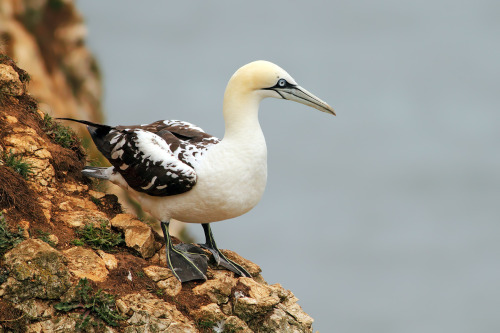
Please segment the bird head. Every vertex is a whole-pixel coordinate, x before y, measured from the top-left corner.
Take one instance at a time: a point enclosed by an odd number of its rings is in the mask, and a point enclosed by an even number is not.
[[[254,94],[260,99],[270,97],[295,101],[327,113],[335,115],[333,108],[323,101],[297,84],[295,80],[284,70],[280,67],[268,61],[259,60],[250,63],[237,70],[229,82],[228,87],[233,86],[237,86],[240,92],[246,94]]]

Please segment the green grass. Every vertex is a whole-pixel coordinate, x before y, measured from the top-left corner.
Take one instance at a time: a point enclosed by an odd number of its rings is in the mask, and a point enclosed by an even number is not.
[[[102,205],[101,201],[97,198],[92,196],[90,196],[90,200],[96,205],[98,206],[102,206]]]
[[[8,227],[3,214],[0,213],[0,255],[2,255],[9,250],[14,247],[21,242],[24,238],[23,233],[23,229],[19,226],[17,232],[11,232]]]
[[[86,328],[91,323],[92,317],[89,315],[93,314],[98,317],[111,326],[118,326],[118,321],[127,319],[117,312],[115,304],[115,297],[112,295],[104,292],[99,288],[96,293],[86,278],[79,280],[74,299],[68,302],[61,302],[54,305],[55,309],[66,312],[76,309],[80,309],[84,310],[84,313],[80,315],[80,320],[77,325],[77,328],[82,329]]]
[[[82,228],[76,231],[79,238],[78,240],[73,240],[73,244],[77,245],[81,245],[86,244],[95,249],[100,249],[106,251],[110,251],[115,247],[124,244],[124,240],[121,233],[115,232],[107,228],[108,222],[109,221],[103,220],[100,225],[100,227],[95,227],[92,223],[88,223]]]
[[[44,130],[47,135],[56,143],[60,145],[65,148],[71,149],[74,145],[79,143],[79,139],[70,127],[62,125],[58,122],[54,121],[51,115],[45,114],[43,121]]]
[[[86,244],[83,240],[79,239],[75,239],[71,241],[72,244],[76,246],[84,246]]]
[[[213,328],[216,324],[216,322],[209,320],[201,320],[196,323],[198,327],[202,329]]]
[[[11,152],[10,150],[8,154],[4,152],[2,153],[1,158],[6,166],[10,167],[16,172],[22,176],[25,180],[31,174],[33,174],[33,168],[31,164],[27,162],[23,161],[23,159],[19,154],[15,154]]]

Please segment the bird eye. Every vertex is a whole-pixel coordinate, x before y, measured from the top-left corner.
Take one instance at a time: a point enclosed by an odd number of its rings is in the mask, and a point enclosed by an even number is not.
[[[288,82],[284,79],[280,79],[277,84],[278,84],[279,87],[285,87],[287,83]]]

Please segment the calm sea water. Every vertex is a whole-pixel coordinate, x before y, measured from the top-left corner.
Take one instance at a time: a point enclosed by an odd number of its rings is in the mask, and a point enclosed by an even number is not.
[[[105,109],[109,124],[137,124],[163,119],[181,119],[195,123],[213,135],[223,136],[222,97],[227,80],[238,67],[257,58],[273,61],[287,70],[300,84],[336,108],[336,118],[298,104],[268,99],[261,106],[260,118],[269,148],[269,182],[263,201],[247,215],[212,226],[219,246],[231,249],[259,264],[268,283],[279,283],[296,293],[304,310],[316,319],[314,329],[323,332],[416,332],[495,332],[500,330],[500,154],[500,1],[368,1],[339,3],[284,1],[177,3],[153,1],[142,4],[129,0],[116,3],[91,0],[78,2],[89,28],[88,43],[98,58],[105,76]],[[201,227],[194,225],[189,228],[202,240]]]

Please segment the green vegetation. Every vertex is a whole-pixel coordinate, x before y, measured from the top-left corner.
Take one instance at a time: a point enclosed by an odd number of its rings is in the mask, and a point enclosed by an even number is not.
[[[196,324],[200,329],[204,329],[213,328],[216,324],[216,322],[209,320],[201,320],[196,323]]]
[[[21,70],[17,73],[19,74],[19,78],[22,83],[29,83],[31,81],[31,77],[28,72],[24,71],[25,70]]]
[[[79,143],[79,139],[70,127],[62,125],[58,122],[54,121],[52,117],[47,114],[45,114],[43,121],[44,130],[49,137],[56,143],[60,145],[65,148],[71,149],[74,145]]]
[[[49,0],[48,3],[49,8],[50,8],[57,11],[58,10],[62,9],[65,5],[65,2],[61,0]]]
[[[56,246],[56,244],[49,238],[50,234],[50,233],[43,231],[39,229],[34,230],[37,234],[37,238],[41,240],[50,245],[50,246],[55,248]]]
[[[86,244],[83,240],[79,239],[75,239],[71,241],[72,244],[76,246],[84,246]]]
[[[17,232],[13,232],[9,231],[7,224],[3,216],[0,212],[0,255],[2,255],[9,250],[14,247],[24,239],[23,233],[23,229],[19,226]]]
[[[124,240],[121,233],[115,232],[107,228],[109,222],[106,220],[102,220],[100,226],[101,227],[95,227],[92,223],[88,223],[82,228],[76,231],[76,234],[81,238],[77,240],[73,240],[73,245],[81,245],[86,244],[95,249],[100,249],[106,251],[110,251],[116,246],[122,245],[124,242]]]
[[[90,199],[95,205],[99,207],[99,206],[103,206],[102,205],[101,201],[97,198],[92,196],[90,196]]]
[[[100,318],[110,326],[118,326],[118,321],[127,319],[120,315],[115,308],[115,299],[113,295],[105,293],[100,289],[95,292],[86,278],[80,280],[76,288],[75,298],[69,302],[61,302],[54,305],[55,309],[66,312],[76,309],[80,309],[84,310],[84,313],[80,315],[80,321],[77,325],[77,328],[82,329],[86,328],[91,322],[92,317],[89,315],[94,314]],[[97,325],[96,323],[92,323],[93,325]]]
[[[33,169],[32,165],[30,163],[23,161],[22,157],[17,154],[12,153],[10,150],[8,154],[4,152],[2,153],[1,158],[5,165],[12,168],[13,170],[19,174],[25,179],[27,179],[28,175],[33,173],[32,169]]]

